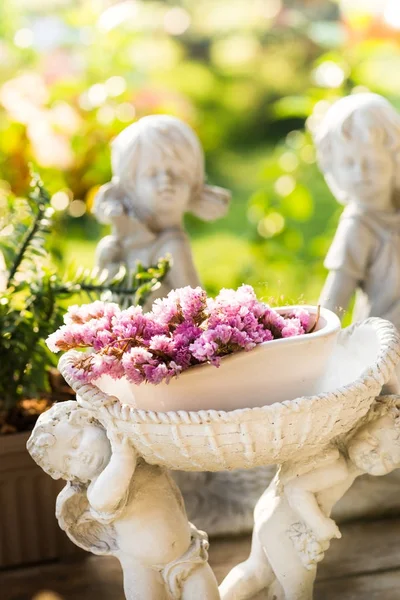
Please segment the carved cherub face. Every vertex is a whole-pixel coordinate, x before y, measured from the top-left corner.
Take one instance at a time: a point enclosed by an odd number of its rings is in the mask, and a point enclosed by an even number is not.
[[[396,426],[394,416],[388,415],[376,420],[360,429],[352,440],[348,449],[350,458],[355,465],[363,471],[372,475],[377,476],[385,475],[400,466],[400,429],[398,425]]]
[[[109,461],[111,453],[110,444],[104,430],[93,424],[88,424],[83,427],[72,425],[66,421],[61,421],[53,427],[51,434],[55,437],[55,442],[49,449],[50,459],[53,467],[58,471],[65,474],[67,479],[76,479],[82,482],[90,481],[99,475]]]
[[[180,225],[184,213],[188,208],[192,192],[192,179],[185,164],[174,155],[169,155],[156,147],[152,149],[144,147],[141,151],[141,156],[136,167],[135,180],[135,206],[141,218],[151,229],[158,231]]]
[[[67,401],[55,405],[40,416],[28,441],[27,447],[34,460],[48,473],[56,479],[76,480],[85,483],[97,477],[109,462],[111,454],[111,447],[105,431],[94,419],[92,414],[77,405],[76,401]]]
[[[368,209],[393,212],[397,209],[397,198],[400,182],[399,172],[400,126],[400,115],[388,101],[380,95],[369,93],[352,94],[337,101],[328,110],[314,132],[319,164],[333,193],[340,203],[354,203]]]
[[[367,208],[386,211],[391,209],[393,204],[392,199],[395,175],[395,166],[393,158],[388,150],[380,145],[374,145],[356,138],[341,144],[337,143],[332,143],[329,165],[325,170],[326,180],[333,193],[341,202],[354,201]]]

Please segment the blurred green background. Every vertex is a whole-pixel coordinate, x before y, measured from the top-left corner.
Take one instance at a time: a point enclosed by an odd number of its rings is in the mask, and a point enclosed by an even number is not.
[[[325,275],[322,261],[332,238],[341,209],[330,194],[316,165],[310,130],[329,104],[342,95],[368,89],[383,94],[400,109],[400,0],[170,0],[127,0],[122,2],[99,0],[2,0],[0,12],[0,194],[23,194],[27,189],[29,160],[37,165],[57,211],[57,229],[52,240],[60,261],[92,266],[95,244],[106,231],[89,213],[98,186],[110,179],[109,141],[133,120],[152,113],[169,113],[184,119],[197,131],[205,150],[209,182],[231,188],[234,197],[228,217],[210,225],[189,217],[187,222],[196,261],[203,283],[210,293],[245,282],[253,285],[261,297],[276,304],[317,301]]]

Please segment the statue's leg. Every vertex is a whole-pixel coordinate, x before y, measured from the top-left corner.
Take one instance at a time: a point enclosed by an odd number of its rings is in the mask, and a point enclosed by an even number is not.
[[[305,568],[294,546],[292,541],[285,533],[278,522],[275,528],[275,523],[269,522],[267,527],[261,526],[258,532],[261,544],[276,577],[282,588],[284,593],[283,600],[313,600],[313,587],[316,575],[316,565]]]
[[[165,583],[160,572],[155,569],[148,567],[137,561],[124,557],[118,556],[120,561],[123,573],[123,581],[126,600],[169,600],[169,596],[166,590]]]
[[[262,590],[271,586],[276,577],[273,572],[258,538],[257,534],[253,532],[252,544],[249,558],[244,562],[234,567],[226,577],[220,586],[220,590],[221,600],[245,600],[249,599]]]
[[[206,564],[199,566],[192,571],[183,584],[181,600],[220,600],[217,581],[211,568],[206,562]]]

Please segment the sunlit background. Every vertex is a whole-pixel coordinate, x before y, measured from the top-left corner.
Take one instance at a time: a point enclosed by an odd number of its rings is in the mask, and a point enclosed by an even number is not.
[[[233,189],[233,204],[228,218],[208,225],[190,217],[187,222],[201,279],[211,293],[222,287],[251,283],[262,297],[278,302],[316,301],[325,275],[322,264],[341,210],[330,194],[316,166],[310,130],[331,101],[343,95],[367,89],[382,94],[400,109],[400,0],[170,0],[162,1],[128,0],[121,2],[98,0],[3,0],[0,9],[0,193],[24,194],[27,186],[29,160],[36,164],[50,192],[58,216],[54,247],[61,249],[59,261],[92,264],[95,244],[106,230],[98,225],[90,213],[95,192],[110,176],[109,141],[131,122],[149,113],[171,113],[186,121],[197,131],[205,150],[209,182]]]

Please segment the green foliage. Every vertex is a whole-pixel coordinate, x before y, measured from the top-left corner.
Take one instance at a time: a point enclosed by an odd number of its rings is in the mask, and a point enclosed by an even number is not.
[[[38,177],[34,176],[28,198],[9,198],[4,201],[0,226],[0,255],[4,261],[0,282],[0,408],[9,411],[20,399],[38,397],[48,390],[48,367],[55,364],[55,357],[47,348],[45,341],[49,334],[61,325],[66,305],[72,299],[92,301],[100,297],[117,298],[123,303],[144,303],[149,294],[160,285],[169,268],[168,260],[162,258],[157,265],[147,268],[139,264],[134,273],[121,268],[118,274],[110,279],[107,272],[94,269],[69,270],[63,277],[59,276],[51,263],[48,247],[48,236],[51,231],[53,210],[50,204],[50,197]]]
[[[3,0],[0,10],[1,51],[4,58],[0,63],[0,179],[18,195],[25,189],[28,176],[26,165],[32,158],[39,164],[53,192],[60,189],[68,200],[55,216],[63,237],[62,253],[90,268],[95,244],[104,232],[89,214],[97,187],[110,179],[109,142],[129,123],[145,115],[164,112],[178,116],[195,128],[205,149],[209,181],[233,190],[233,201],[229,215],[218,223],[204,223],[188,217],[187,224],[202,282],[209,292],[217,292],[222,285],[233,287],[245,281],[255,286],[260,295],[274,298],[276,303],[303,300],[316,303],[325,275],[322,263],[341,212],[316,167],[310,135],[304,133],[330,102],[346,94],[366,88],[384,95],[400,109],[400,38],[397,20],[390,24],[389,0],[374,1],[375,10],[368,10],[368,1],[244,0],[159,0],[109,3],[80,0],[14,2]]]

